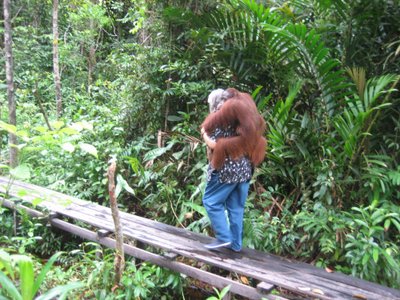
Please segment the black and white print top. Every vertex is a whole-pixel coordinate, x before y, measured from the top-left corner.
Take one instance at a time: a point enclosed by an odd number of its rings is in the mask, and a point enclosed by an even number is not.
[[[219,181],[222,183],[236,183],[245,182],[250,180],[252,176],[253,168],[251,162],[249,158],[244,156],[236,160],[231,159],[230,157],[226,157],[223,165],[219,171],[216,170],[209,164],[207,172],[207,181],[211,181],[211,175],[214,171],[219,173]],[[215,141],[219,138],[226,137],[235,136],[236,132],[230,126],[226,129],[217,128],[210,136],[211,139]]]

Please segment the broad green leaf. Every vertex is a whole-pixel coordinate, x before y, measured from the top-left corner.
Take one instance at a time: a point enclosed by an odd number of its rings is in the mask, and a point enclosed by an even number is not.
[[[13,169],[10,170],[10,174],[14,177],[18,179],[25,180],[30,178],[31,176],[29,167],[26,164],[22,164]]]
[[[10,276],[13,281],[15,277],[14,275],[14,271],[13,268],[11,264],[11,256],[6,252],[0,249],[0,261],[2,264],[2,268],[4,268],[9,276]]]
[[[47,128],[43,126],[38,126],[33,129],[41,133],[44,133],[48,131],[48,128]]]
[[[92,145],[86,143],[82,143],[78,145],[80,146],[80,147],[83,151],[88,153],[96,157],[97,159],[98,157],[97,149]]]
[[[23,300],[22,296],[21,295],[11,280],[1,271],[0,272],[0,285],[11,298],[9,299],[16,300]]]
[[[31,202],[33,206],[37,206],[38,205],[44,201],[44,199],[37,197],[35,198],[31,201]]]
[[[35,299],[36,300],[51,300],[56,298],[59,299],[65,299],[65,295],[71,291],[74,290],[84,287],[84,284],[79,282],[74,282],[66,285],[60,286],[55,287]]]
[[[143,173],[143,168],[141,164],[140,163],[139,159],[135,157],[127,157],[132,169],[134,172],[136,176],[144,174]]]
[[[391,219],[393,224],[395,225],[399,233],[400,233],[400,222],[399,222],[395,219]]]
[[[384,228],[386,232],[390,227],[391,223],[391,219],[386,219],[384,223]]]
[[[171,146],[170,146],[159,148],[154,149],[146,153],[143,160],[145,161],[149,161],[159,157],[164,154],[168,151],[169,151],[172,146],[172,143]]]
[[[115,193],[117,198],[122,190],[123,189],[128,192],[132,194],[132,195],[136,195],[135,194],[134,190],[130,187],[126,180],[119,174],[117,176],[117,184]]]
[[[58,132],[63,133],[67,135],[74,135],[79,133],[79,131],[73,128],[69,127],[66,127],[62,129]]]
[[[93,131],[93,124],[90,123],[84,120],[85,121],[82,121],[72,124],[71,127],[74,128],[74,126],[78,126],[79,128],[88,130]]]
[[[379,249],[375,247],[374,246],[373,253],[373,259],[375,263],[377,263],[379,259]]]
[[[77,132],[81,132],[83,130],[83,126],[81,124],[77,123],[74,123],[72,124],[68,127],[71,127],[69,128]]]
[[[17,194],[19,197],[23,197],[27,195],[28,194],[27,190],[23,189],[22,189],[18,191]]]
[[[62,127],[64,126],[64,122],[60,121],[55,121],[51,123],[52,128],[53,128],[57,130],[58,130]]]
[[[50,258],[46,264],[41,270],[41,271],[35,281],[32,288],[33,288],[33,295],[35,295],[38,291],[46,275],[51,268],[54,263],[62,253],[63,252],[57,252]]]
[[[224,288],[223,289],[220,293],[219,295],[220,299],[223,299],[224,297],[229,291],[231,287],[229,284],[228,286],[227,286]]]
[[[179,116],[173,115],[169,115],[167,118],[168,121],[174,122],[178,122],[183,120],[183,118]]]
[[[388,249],[384,249],[386,250],[382,252],[390,266],[394,269],[392,270],[398,270],[400,269],[400,265],[397,260],[393,259],[391,252],[392,249],[391,248],[387,248]]]
[[[34,296],[33,292],[34,278],[34,273],[33,264],[32,260],[28,257],[24,255],[14,255],[13,258],[18,262],[20,274],[20,287],[22,298],[24,300],[32,300]]]
[[[66,143],[65,143],[61,145],[62,149],[70,153],[74,152],[75,151],[75,147],[70,143],[68,142]]]
[[[362,259],[362,264],[364,265],[369,261],[370,257],[371,256],[367,253],[366,255],[365,253]]]
[[[10,133],[15,134],[17,133],[17,129],[16,126],[9,124],[6,123],[2,121],[0,121],[0,128],[1,128],[6,131]]]
[[[186,206],[187,206],[191,208],[195,211],[199,213],[200,215],[205,216],[207,215],[206,208],[205,210],[204,206],[200,205],[190,202],[186,202],[182,203]]]

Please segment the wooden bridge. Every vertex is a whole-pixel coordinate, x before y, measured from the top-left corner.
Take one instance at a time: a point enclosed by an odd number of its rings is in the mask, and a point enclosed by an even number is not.
[[[230,292],[251,299],[285,299],[280,296],[270,294],[275,289],[282,289],[287,291],[297,299],[358,299],[365,300],[400,299],[400,291],[338,273],[329,273],[324,270],[308,264],[249,249],[245,249],[239,254],[226,249],[217,252],[206,250],[202,244],[211,242],[212,238],[183,229],[161,223],[127,213],[120,213],[124,237],[151,246],[144,249],[139,248],[128,242],[124,244],[125,253],[132,256],[158,265],[186,275],[209,284],[220,289],[226,286],[231,285]],[[14,181],[10,186],[8,178],[0,177],[0,193],[5,193],[8,189],[8,197],[2,197],[0,204],[11,209],[25,209],[31,216],[49,216],[50,225],[88,240],[94,241],[111,248],[115,248],[115,241],[112,237],[114,225],[110,209],[94,203],[89,202],[34,185],[19,181]],[[205,271],[204,265],[212,266],[250,278],[256,283],[252,286]],[[25,206],[23,202],[38,203],[34,208]],[[75,221],[86,224],[85,228],[76,225]],[[202,270],[197,266],[203,265]]]

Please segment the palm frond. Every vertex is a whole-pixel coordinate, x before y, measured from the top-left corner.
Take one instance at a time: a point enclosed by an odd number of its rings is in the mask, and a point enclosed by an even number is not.
[[[315,0],[294,0],[290,2],[295,8],[301,12],[305,12],[314,13],[318,14],[321,18],[326,18],[333,13],[338,15],[342,20],[346,20],[348,16],[350,9],[350,5],[348,1],[344,0],[317,1]]]
[[[266,22],[279,26],[282,22],[281,18],[275,13],[271,13],[269,9],[260,4],[258,4],[254,1],[230,1],[230,5],[224,9],[215,10],[205,18],[205,24],[214,34],[218,40],[217,44],[219,45],[218,56],[239,80],[250,81],[253,74],[257,74],[258,70],[262,68],[262,64],[267,56],[265,44],[265,41],[269,39],[270,34],[265,32],[262,28],[261,23]]]
[[[284,159],[296,157],[296,155],[292,149],[288,146],[288,142],[287,140],[290,135],[291,130],[289,122],[294,119],[295,113],[292,109],[295,97],[300,90],[302,86],[302,82],[298,82],[296,85],[292,86],[289,90],[288,96],[286,100],[282,100],[278,101],[273,110],[270,117],[268,122],[269,130],[268,138],[270,151],[269,152],[269,158],[278,163],[284,163]]]
[[[355,67],[351,68],[346,68],[347,71],[350,76],[353,80],[356,86],[360,99],[363,100],[364,93],[366,82],[366,77],[365,70],[364,68],[360,68]]]
[[[390,83],[394,83],[399,80],[397,76],[391,75],[386,75],[369,80],[364,84],[365,81],[363,77],[362,71],[355,69],[351,71],[351,76],[355,78],[358,94],[351,98],[346,98],[347,107],[346,107],[341,115],[337,115],[334,120],[334,125],[337,131],[342,138],[344,150],[347,156],[351,158],[360,153],[360,148],[370,131],[375,122],[372,116],[374,112],[378,112],[391,104],[384,101],[383,99],[381,103],[378,102],[379,97],[386,93],[392,93],[395,89],[393,88],[385,89]],[[360,90],[362,86],[364,90]],[[362,98],[358,96],[362,94]]]
[[[308,31],[304,24],[289,24],[284,27],[279,27],[265,23],[263,26],[265,30],[276,34],[273,42],[269,45],[280,61],[285,61],[294,65],[297,75],[301,78],[310,78],[315,84],[325,105],[326,112],[332,116],[335,108],[339,102],[347,93],[348,84],[344,75],[344,71],[340,67],[339,61],[330,57],[329,51],[324,45],[319,35],[313,30]]]

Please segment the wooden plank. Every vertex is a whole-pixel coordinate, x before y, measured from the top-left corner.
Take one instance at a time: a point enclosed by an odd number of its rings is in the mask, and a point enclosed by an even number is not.
[[[130,245],[124,244],[124,249],[125,253],[132,256],[172,270],[176,272],[184,274],[188,276],[210,284],[221,289],[229,285],[231,286],[230,291],[233,293],[244,296],[250,299],[262,299],[262,298],[274,300],[285,300],[284,298],[272,295],[266,295],[249,286],[240,283],[187,265],[180,262],[172,261],[164,256],[158,255]],[[99,238],[97,234],[91,231],[58,219],[51,219],[51,225],[60,229],[79,236],[85,239],[97,242],[110,248],[115,249],[116,240],[106,237]]]
[[[274,295],[270,296],[265,295],[263,292],[251,287],[196,268],[180,263],[171,262],[171,257],[167,255],[160,256],[144,250],[134,247],[130,245],[124,244],[125,253],[135,257],[172,270],[189,276],[221,289],[229,285],[231,286],[230,291],[237,294],[244,296],[250,299],[261,299],[282,300],[286,300],[285,298]],[[116,240],[106,237],[109,231],[100,230],[103,234],[96,233],[53,217],[49,219],[51,224],[54,227],[73,234],[85,239],[94,241],[111,248],[115,249]],[[15,205],[12,201],[4,200],[3,204],[10,209],[26,209],[31,216],[38,217],[42,217],[43,213],[23,206],[17,207]],[[174,253],[168,253],[172,255],[177,255]]]
[[[312,289],[313,285],[312,283],[316,281],[312,277],[310,281],[311,284],[304,282],[304,275],[302,282],[292,282],[288,283],[288,280],[280,281],[280,286],[282,286],[293,290],[293,288],[298,289],[305,294],[310,294],[309,291],[303,292],[307,289],[311,290],[316,290],[316,288]],[[153,241],[149,241],[149,240],[136,235],[130,235],[133,237],[153,245],[161,247],[164,246],[164,242],[165,241],[161,240],[162,246],[158,243]],[[81,221],[85,221],[92,225],[99,226],[96,220],[92,222],[88,220],[87,215],[80,218]],[[224,267],[225,269],[232,270],[232,269],[226,267],[226,263],[221,265],[218,260],[216,264],[206,258],[205,262],[212,263],[220,267]],[[75,212],[72,216],[69,212],[64,215],[71,217],[76,217],[81,212]],[[73,210],[74,203],[71,203],[71,205],[67,205],[67,210]],[[54,206],[54,202],[49,205],[56,209],[60,209],[60,205]],[[95,216],[100,217],[104,218],[108,215],[102,213]],[[251,274],[242,269],[241,271],[246,275],[251,275]],[[65,203],[64,199],[56,199],[62,201],[56,201],[59,203]],[[158,232],[153,232],[153,236],[161,234]],[[65,214],[64,204],[61,209]],[[187,240],[185,244],[181,241],[178,245],[187,244]],[[238,271],[236,265],[233,271]],[[274,280],[276,280],[278,276],[274,275]],[[79,206],[78,210],[80,211],[83,209]],[[271,267],[271,262],[269,262],[269,267]],[[265,280],[267,279],[264,275],[263,279]],[[293,271],[291,275],[293,278]],[[175,249],[173,247],[169,249]],[[196,259],[199,259],[198,255]],[[319,298],[324,298],[323,296]]]
[[[162,256],[170,260],[175,260],[178,256],[178,254],[171,252],[164,252]]]
[[[187,246],[188,243],[183,242],[181,237],[170,238],[166,240],[158,237],[156,231],[149,234],[145,227],[140,228],[135,224],[135,230],[128,228],[124,228],[125,235],[145,242],[151,245],[179,253],[181,255],[208,263],[231,271],[240,273],[254,278],[272,283],[297,293],[306,295],[317,296],[313,291],[319,288],[313,284],[305,283],[304,280],[298,280],[295,271],[291,270],[290,272],[271,269],[271,265],[264,269],[256,268],[249,269],[247,266],[240,263],[238,264],[236,260],[232,260],[217,253],[204,250],[202,247],[200,251],[193,251],[193,247]],[[58,208],[58,213],[87,223],[94,226],[108,230],[112,230],[113,226],[112,221],[104,220],[87,215],[80,210],[71,209],[71,205],[66,208]],[[317,295],[321,299],[338,299],[343,298],[343,294],[337,293],[328,290],[327,292],[323,291],[325,295]],[[181,240],[177,245],[176,240]],[[305,278],[303,273],[303,279]]]
[[[23,210],[25,211],[31,216],[39,218],[39,217],[43,217],[44,215],[42,212],[32,209],[20,204],[15,204],[14,201],[8,200],[5,199],[0,197],[0,205],[13,210]]]
[[[317,297],[320,299],[339,299],[344,297],[343,294],[350,298],[354,295],[363,295],[371,299],[383,299],[380,295],[369,293],[362,289],[354,287],[351,292],[347,285],[343,285],[327,280],[322,280],[304,273],[300,273],[292,268],[283,268],[282,264],[277,264],[272,260],[267,262],[265,266],[256,260],[257,265],[252,265],[253,268],[249,269],[249,264],[246,260],[244,267],[243,264],[234,264],[226,259],[223,261],[214,259],[208,255],[205,257],[203,248],[197,246],[198,251],[203,251],[203,255],[198,252],[194,255],[189,254],[191,248],[196,248],[195,244],[189,245],[190,241],[186,241],[180,237],[175,237],[172,243],[166,243],[166,240],[171,242],[171,237],[164,238],[160,238],[160,232],[154,231],[149,231],[149,228],[135,224],[135,232],[126,227],[124,231],[126,235],[157,247],[167,248],[171,251],[177,252],[181,255],[199,260],[231,271],[236,272],[261,280],[267,281],[297,293]],[[69,207],[67,210],[75,211],[70,214],[81,220],[96,226],[101,226],[97,223],[97,219],[90,221],[86,215],[79,217],[79,212]],[[178,249],[185,245],[187,249]],[[104,225],[107,220],[103,220]]]
[[[275,286],[271,284],[265,282],[261,282],[257,285],[257,289],[261,291],[262,293],[269,294],[274,288],[275,290]]]
[[[369,299],[393,299],[400,298],[400,291],[395,290],[372,283],[363,281],[346,275],[335,273],[330,274],[321,269],[305,264],[248,249],[244,250],[241,259],[233,257],[229,249],[217,254],[204,251],[202,243],[208,242],[210,238],[178,228],[129,214],[123,213],[122,218],[127,229],[125,233],[126,235],[154,246],[169,250],[184,256],[190,257],[235,272],[241,272],[245,275],[251,277],[287,288],[299,293],[325,299],[337,299],[350,298],[356,294],[365,296]],[[17,182],[12,188],[12,193],[17,193],[22,188],[33,192],[27,198],[43,197],[47,199],[42,205],[56,210],[60,210],[68,216],[72,217],[73,212],[80,214],[80,220],[99,227],[97,218],[111,225],[109,209],[98,205],[25,183]],[[164,244],[172,238],[176,243]],[[312,292],[313,290],[324,293],[324,295]],[[191,248],[195,253],[187,253]],[[181,245],[188,246],[182,250]]]
[[[101,238],[109,236],[111,233],[112,235],[112,232],[107,230],[101,229],[97,231],[97,235]]]

